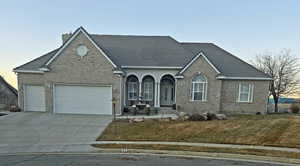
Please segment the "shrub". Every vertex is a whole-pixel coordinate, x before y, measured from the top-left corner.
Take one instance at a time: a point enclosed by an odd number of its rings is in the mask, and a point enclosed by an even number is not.
[[[191,115],[188,117],[189,122],[190,121],[203,121],[207,120],[207,117],[205,115],[201,115],[201,114],[196,113]]]
[[[292,106],[290,108],[293,114],[294,112],[296,114],[297,112],[298,114],[300,109],[298,105],[292,104]]]
[[[207,113],[207,120],[217,120],[218,118],[216,114],[212,113]]]
[[[126,113],[130,112],[129,108],[128,107],[124,107],[123,112]]]
[[[14,105],[11,105],[9,109],[10,112],[20,112],[21,110],[18,106]]]
[[[176,110],[176,104],[173,104],[172,107],[173,110]]]

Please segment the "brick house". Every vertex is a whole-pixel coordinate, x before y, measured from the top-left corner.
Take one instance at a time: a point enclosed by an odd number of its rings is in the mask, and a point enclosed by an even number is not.
[[[116,101],[117,114],[121,114],[124,107],[134,105],[140,99],[153,107],[170,107],[176,103],[177,110],[190,113],[195,112],[251,113],[266,112],[266,107],[270,77],[252,66],[212,43],[185,43],[179,42],[169,36],[142,36],[89,34],[84,28],[80,27],[73,34],[64,34],[62,46],[48,53],[14,69],[18,76],[19,96],[19,106],[26,111],[44,111],[58,113],[101,114],[112,114],[112,100]]]

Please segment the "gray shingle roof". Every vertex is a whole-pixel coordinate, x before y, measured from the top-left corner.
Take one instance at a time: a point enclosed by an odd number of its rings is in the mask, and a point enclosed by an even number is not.
[[[122,66],[153,66],[176,67],[181,67],[185,65],[186,61],[188,61],[193,55],[192,53],[182,47],[177,41],[172,38],[168,36],[136,36],[114,35],[91,35],[94,40],[110,57],[113,61]]]
[[[220,71],[222,76],[223,75],[229,77],[258,77],[271,78],[266,74],[260,71],[251,65],[245,62],[228,52],[212,43],[181,43],[182,46],[188,50],[189,50],[195,55],[200,54],[198,53],[203,52],[204,54],[215,67]]]
[[[108,55],[110,59],[120,67],[123,66],[148,66],[171,67],[183,67],[196,56],[199,52],[203,52],[214,66],[220,71],[222,75],[229,77],[270,77],[267,75],[259,71],[252,66],[236,57],[219,47],[211,43],[180,43],[168,36],[139,36],[117,35],[102,35],[92,34],[90,36],[104,52]],[[38,71],[39,68],[44,66],[57,52],[59,48],[48,53],[25,64],[14,69],[15,70],[34,70]]]
[[[45,54],[35,59],[34,59],[31,61],[18,67],[14,68],[14,70],[29,70],[38,71],[39,68],[44,66],[44,64],[54,56],[59,49],[60,48],[56,49]]]

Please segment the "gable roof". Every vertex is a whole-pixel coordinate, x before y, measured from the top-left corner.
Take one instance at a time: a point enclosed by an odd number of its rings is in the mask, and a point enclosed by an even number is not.
[[[44,66],[46,67],[50,65],[57,56],[59,56],[62,51],[77,37],[80,33],[80,32],[84,34],[90,41],[102,54],[113,66],[115,68],[117,68],[117,66],[110,58],[102,49],[93,39],[87,32],[83,27],[79,27],[67,40],[67,41],[63,43],[63,44],[58,50],[53,57],[52,57],[46,62]]]
[[[219,79],[242,78],[240,77],[247,78],[271,79],[268,75],[260,71],[254,67],[238,58],[221,48],[211,43],[181,43],[169,36],[144,36],[122,35],[109,35],[89,34],[80,26],[73,34],[61,47],[14,69],[15,72],[43,72],[41,68],[46,67],[52,62],[67,45],[69,43],[74,39],[79,32],[83,32],[98,49],[112,64],[116,69],[129,68],[151,68],[180,69],[184,70],[196,59],[201,56],[212,66],[219,75]]]
[[[7,82],[5,80],[1,75],[0,78],[0,84],[3,84],[4,85],[12,92],[17,96],[18,96],[18,91]]]
[[[202,52],[213,65],[216,69],[220,71],[222,76],[230,77],[234,78],[234,77],[238,78],[239,77],[247,77],[252,78],[250,77],[265,78],[270,78],[270,76],[260,71],[251,65],[247,63],[228,52],[212,43],[181,43],[182,46],[193,53],[195,55],[196,55]]]

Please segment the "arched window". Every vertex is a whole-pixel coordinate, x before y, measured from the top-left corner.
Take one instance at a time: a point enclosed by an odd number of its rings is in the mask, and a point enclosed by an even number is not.
[[[199,74],[195,76],[194,77],[192,80],[192,101],[206,101],[207,95],[207,81],[206,77],[201,74]]]
[[[137,100],[138,98],[138,90],[139,86],[138,79],[134,76],[130,76],[129,78],[128,76],[127,83],[128,100]]]

